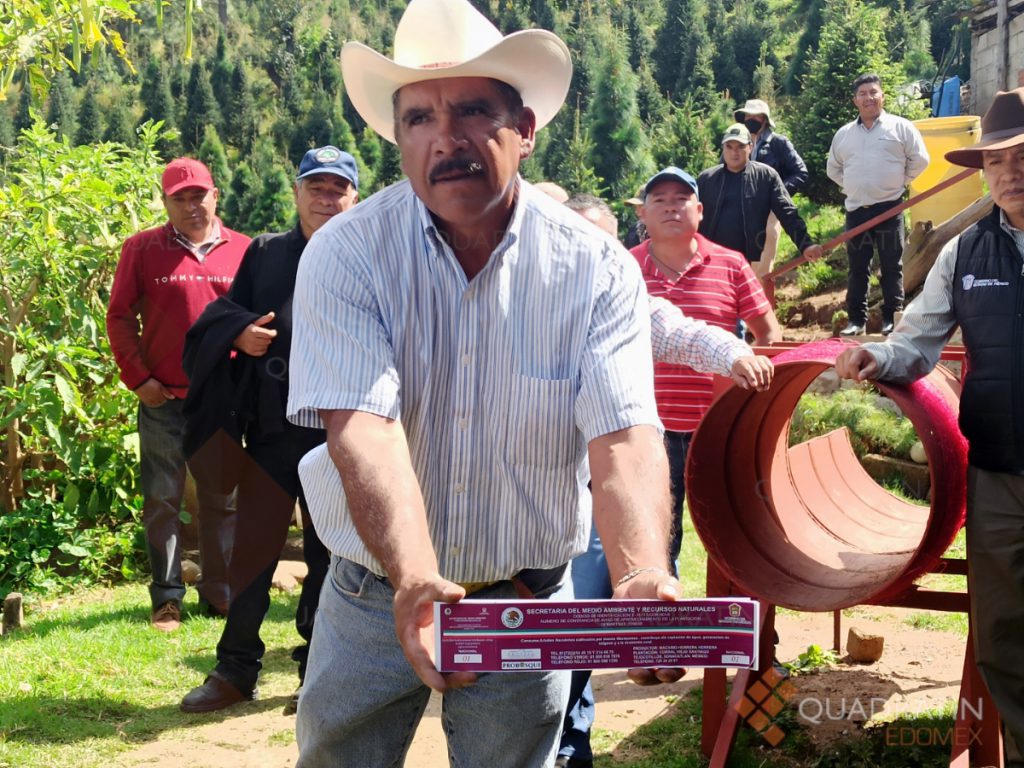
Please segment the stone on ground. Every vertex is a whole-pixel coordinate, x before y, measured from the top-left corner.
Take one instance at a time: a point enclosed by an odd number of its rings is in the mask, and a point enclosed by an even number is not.
[[[854,662],[863,663],[875,663],[881,658],[884,647],[884,636],[869,634],[855,627],[851,627],[848,634],[847,651]]]

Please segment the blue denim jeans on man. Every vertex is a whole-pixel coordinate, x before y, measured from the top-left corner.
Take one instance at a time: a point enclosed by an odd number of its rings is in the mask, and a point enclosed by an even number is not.
[[[333,556],[330,572],[322,591],[305,680],[299,702],[296,731],[300,754],[297,768],[386,768],[402,765],[431,693],[415,674],[396,639],[393,609],[394,591],[389,581],[350,561]],[[442,723],[447,739],[451,766],[458,768],[546,768],[554,762],[568,693],[569,672],[518,673],[482,673],[474,686],[445,693],[442,704]],[[516,587],[508,580],[476,592],[470,599],[516,599]],[[533,590],[538,599],[572,599],[572,582],[564,577],[561,582]]]

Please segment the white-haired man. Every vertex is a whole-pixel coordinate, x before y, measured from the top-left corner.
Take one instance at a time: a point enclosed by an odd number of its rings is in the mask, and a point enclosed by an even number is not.
[[[846,378],[909,381],[923,377],[937,364],[942,348],[959,325],[970,363],[964,376],[959,417],[961,429],[968,442],[967,515],[967,556],[972,629],[976,662],[1003,720],[1008,768],[1024,768],[1024,672],[1019,661],[1024,655],[1024,319],[1024,88],[998,94],[982,121],[982,140],[971,148],[946,152],[946,159],[955,164],[982,169],[995,205],[991,214],[949,242],[939,254],[917,299],[910,305],[888,340],[845,350],[836,361],[837,371]]]
[[[320,603],[305,683],[298,707],[299,766],[389,766],[401,763],[432,689],[443,692],[448,751],[457,765],[546,766],[554,762],[570,673],[440,674],[432,658],[433,602],[485,598],[570,596],[565,564],[586,548],[592,507],[619,597],[674,599],[680,592],[667,564],[668,483],[653,394],[649,325],[642,280],[619,244],[519,178],[519,166],[533,151],[536,132],[560,110],[572,76],[567,47],[552,32],[531,29],[504,37],[466,0],[412,0],[396,29],[394,61],[358,43],[346,43],[341,58],[347,95],[369,126],[398,146],[407,180],[385,189],[315,233],[304,255],[296,285],[289,418],[300,424],[327,428],[327,445],[306,456],[299,470],[317,529],[334,558]],[[632,670],[640,683],[675,681],[681,669]]]

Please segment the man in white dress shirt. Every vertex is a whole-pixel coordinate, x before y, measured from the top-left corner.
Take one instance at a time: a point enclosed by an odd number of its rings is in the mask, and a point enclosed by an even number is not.
[[[846,229],[850,230],[899,204],[907,186],[928,167],[929,157],[921,134],[910,121],[884,111],[885,98],[879,76],[870,73],[859,76],[853,83],[853,102],[859,113],[857,119],[841,127],[832,140],[826,167],[828,177],[841,187],[845,196]],[[902,253],[904,245],[904,226],[902,213],[891,218],[856,236],[847,243],[849,266],[847,301],[849,324],[841,333],[844,337],[864,334],[867,317],[867,293],[873,251],[878,252],[883,298],[883,335],[892,332],[894,315],[903,305]]]

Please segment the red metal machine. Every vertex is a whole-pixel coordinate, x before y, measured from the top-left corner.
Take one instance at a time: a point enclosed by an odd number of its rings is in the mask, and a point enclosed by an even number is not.
[[[966,443],[957,426],[960,381],[941,365],[929,376],[908,386],[875,383],[880,392],[894,401],[913,424],[928,456],[932,493],[931,508],[907,503],[877,485],[858,462],[844,429],[789,447],[789,425],[800,397],[819,374],[831,367],[846,343],[833,339],[792,348],[775,356],[776,372],[770,391],[761,393],[732,388],[723,392],[703,419],[691,442],[686,474],[689,507],[697,531],[708,552],[708,596],[749,595],[762,601],[761,669],[737,673],[727,707],[725,670],[705,670],[702,745],[714,768],[724,767],[741,718],[737,706],[749,687],[772,667],[775,606],[804,611],[834,612],[861,604],[878,604],[967,612],[967,594],[924,590],[912,582],[926,572],[966,573],[966,563],[941,557],[965,522]],[[957,727],[970,728],[976,737],[954,746],[950,767],[1003,765],[998,718],[990,715],[982,721],[973,721],[971,710],[959,707]],[[984,712],[996,712],[975,667],[968,637],[961,693],[965,700],[986,699]]]

